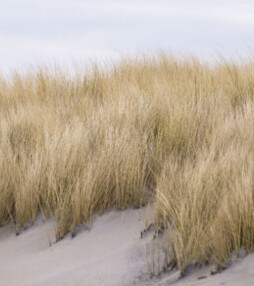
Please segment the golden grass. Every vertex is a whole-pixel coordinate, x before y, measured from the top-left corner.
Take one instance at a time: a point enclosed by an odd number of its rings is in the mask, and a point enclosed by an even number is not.
[[[254,244],[254,207],[253,203],[254,153],[254,64],[252,60],[244,64],[225,61],[213,68],[194,59],[178,60],[164,55],[123,61],[106,71],[94,68],[84,76],[77,72],[72,79],[59,69],[40,69],[24,75],[14,73],[11,79],[0,78],[0,225],[11,220],[16,224],[17,233],[27,221],[37,218],[39,211],[56,218],[56,234],[59,239],[80,224],[89,220],[94,213],[100,213],[111,208],[139,207],[153,198],[155,205],[157,222],[164,225],[169,231],[170,244],[176,261],[181,271],[189,264],[207,262],[221,263],[229,258],[232,251],[245,247],[247,251],[252,251]]]

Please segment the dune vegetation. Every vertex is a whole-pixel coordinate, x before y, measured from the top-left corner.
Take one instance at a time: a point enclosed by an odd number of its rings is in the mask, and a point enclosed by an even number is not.
[[[62,69],[37,69],[25,74],[13,73],[10,78],[0,76],[0,225],[11,221],[15,224],[17,232],[29,221],[35,219],[39,213],[55,218],[56,235],[59,239],[79,225],[88,221],[96,213],[102,213],[107,210],[138,207],[154,201],[156,223],[167,230],[167,235],[172,252],[168,252],[168,261],[175,261],[182,272],[187,265],[206,262],[221,263],[229,258],[232,252],[243,247],[250,253],[254,245],[254,88],[254,64],[252,60],[245,62],[222,61],[213,67],[196,59],[177,59],[170,56],[158,56],[124,60],[106,69],[94,68],[84,74],[78,72],[70,78]]]

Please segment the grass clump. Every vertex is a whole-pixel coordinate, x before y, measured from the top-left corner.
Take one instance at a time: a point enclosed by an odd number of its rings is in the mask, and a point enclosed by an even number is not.
[[[165,54],[153,57],[124,61],[106,70],[100,70],[96,67],[84,75],[78,72],[71,78],[59,69],[43,69],[24,74],[13,73],[12,79],[0,78],[0,225],[12,219],[18,230],[41,211],[46,215],[54,215],[56,223],[56,235],[58,239],[90,219],[93,214],[100,213],[112,208],[123,209],[129,207],[138,207],[153,199],[155,203],[157,221],[169,231],[170,244],[173,249],[173,258],[182,272],[190,264],[206,262],[224,263],[233,251],[242,247],[251,252],[254,244],[253,168],[254,142],[253,64],[252,60],[244,64],[233,62],[224,62],[212,67],[193,59],[178,60]]]

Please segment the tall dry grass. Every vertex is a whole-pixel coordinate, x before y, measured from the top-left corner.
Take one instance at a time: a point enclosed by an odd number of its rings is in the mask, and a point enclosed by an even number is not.
[[[105,71],[94,68],[84,76],[78,72],[71,78],[59,69],[38,69],[25,75],[13,73],[11,79],[0,77],[0,225],[12,219],[18,232],[26,222],[37,217],[39,212],[56,217],[56,238],[61,238],[77,226],[89,220],[94,213],[100,213],[111,208],[139,207],[151,200],[155,200],[156,220],[167,228],[172,249],[171,259],[176,261],[182,272],[188,264],[207,262],[221,263],[229,258],[232,251],[245,247],[247,251],[252,251],[254,244],[254,207],[253,203],[254,147],[254,64],[252,60],[247,63],[222,62],[215,67],[211,67],[194,59],[179,60],[164,55],[151,58],[141,58],[134,60],[125,60]]]

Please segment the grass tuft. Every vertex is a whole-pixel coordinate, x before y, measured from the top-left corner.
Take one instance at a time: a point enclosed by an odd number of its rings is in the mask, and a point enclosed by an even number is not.
[[[11,79],[0,78],[0,225],[12,220],[16,224],[17,232],[29,221],[35,219],[39,212],[55,216],[57,240],[89,220],[94,213],[101,213],[111,208],[122,209],[141,206],[153,199],[155,203],[157,223],[166,229],[168,243],[173,251],[165,250],[171,258],[164,257],[168,265],[174,259],[182,272],[190,264],[209,262],[221,264],[229,259],[232,252],[244,247],[248,253],[253,250],[254,242],[253,159],[254,143],[254,66],[251,60],[247,63],[223,62],[215,67],[211,67],[194,59],[177,59],[163,54],[155,57],[126,60],[104,71],[95,66],[91,71],[83,75],[78,72],[71,78],[59,69],[38,69],[26,74],[13,73]]]

